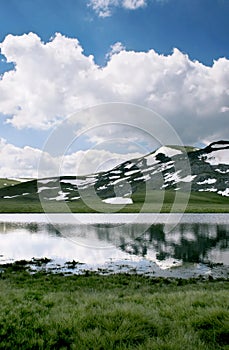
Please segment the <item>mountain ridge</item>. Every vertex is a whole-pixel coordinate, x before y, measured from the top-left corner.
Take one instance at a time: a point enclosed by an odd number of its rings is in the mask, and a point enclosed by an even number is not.
[[[116,166],[110,170],[83,176],[67,176],[51,177],[28,181],[12,186],[7,186],[0,189],[0,195],[1,203],[12,200],[31,201],[39,200],[43,202],[75,202],[95,197],[105,204],[125,204],[129,205],[133,203],[133,198],[140,194],[150,191],[162,191],[202,193],[212,192],[222,197],[229,197],[229,141],[221,140],[210,144],[203,149],[199,149],[189,146],[177,146],[175,145],[163,146],[156,150],[141,157],[128,160]]]

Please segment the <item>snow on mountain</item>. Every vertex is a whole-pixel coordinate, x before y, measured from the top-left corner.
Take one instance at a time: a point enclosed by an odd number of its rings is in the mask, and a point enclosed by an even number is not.
[[[109,198],[102,200],[104,203],[113,204],[133,204],[133,202],[131,198],[117,197],[112,197],[114,198]]]
[[[157,155],[159,154],[163,154],[168,157],[171,157],[178,154],[182,154],[182,151],[178,149],[176,149],[172,147],[167,146],[163,146],[161,147],[153,153],[149,153],[151,154],[145,156],[144,159],[146,159],[147,164],[148,166],[156,164],[160,161],[157,160]]]
[[[228,147],[228,142],[221,141],[221,142],[212,143],[211,146],[211,148],[216,148],[216,149],[224,147]]]
[[[223,191],[219,191],[218,193],[224,196],[229,196],[229,188],[227,188]]]
[[[73,186],[79,196],[75,197],[68,196],[69,200],[73,200],[73,198],[79,198],[83,190],[87,190],[93,187],[99,197],[106,203],[113,203],[122,202],[121,198],[125,196],[131,191],[132,193],[138,191],[139,186],[148,183],[150,189],[163,189],[186,190],[186,183],[191,185],[193,191],[208,192],[215,192],[223,196],[228,195],[229,179],[228,173],[229,169],[228,165],[229,155],[229,142],[218,142],[210,145],[202,150],[190,147],[168,146],[163,146],[146,156],[128,161],[117,166],[112,170],[82,178],[68,179],[65,178],[60,180],[61,185],[65,184]],[[184,160],[188,158],[190,165],[190,169],[184,169]]]
[[[178,154],[182,154],[182,151],[178,149],[171,147],[165,146],[163,146],[159,148],[154,154],[155,156],[160,153],[161,153],[169,157],[171,157]]]
[[[218,180],[215,179],[209,178],[205,180],[200,182],[197,182],[198,185],[208,184],[212,184],[216,182]]]
[[[211,164],[212,165],[225,164],[229,165],[229,159],[228,150],[226,149],[224,150],[220,149],[219,149],[214,151],[209,154],[204,155],[201,157],[205,157],[205,161]]]
[[[104,203],[113,204],[133,204],[131,194],[140,192],[147,184],[147,189],[154,190],[164,190],[187,191],[190,185],[193,192],[215,192],[222,196],[229,196],[229,142],[223,141],[219,141],[211,144],[203,149],[195,149],[191,147],[169,146],[164,146],[153,152],[143,157],[127,161],[117,166],[112,170],[80,177],[66,176],[28,181],[15,186],[7,187],[0,189],[0,197],[9,199],[22,196],[26,194],[26,197],[37,198],[47,201],[77,201],[85,196],[89,196],[94,192]],[[184,166],[190,163],[190,167]]]

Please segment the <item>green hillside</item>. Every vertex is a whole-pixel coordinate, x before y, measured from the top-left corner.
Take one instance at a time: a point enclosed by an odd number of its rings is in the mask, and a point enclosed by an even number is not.
[[[0,188],[2,188],[18,184],[21,182],[16,180],[5,178],[0,178]]]
[[[229,213],[229,166],[228,161],[229,141],[219,141],[212,143],[203,149],[197,149],[190,146],[166,146],[139,158],[128,160],[107,171],[81,176],[66,176],[42,178],[38,180],[32,179],[23,179],[19,180],[9,179],[0,179],[0,212],[4,213],[29,212],[73,212],[77,213],[102,212],[108,213],[117,212],[135,213],[142,212],[169,212],[212,213],[216,212],[223,213]]]
[[[148,194],[146,203],[144,193],[139,192],[132,194],[133,203],[122,207],[120,205],[112,204],[108,204],[96,201],[92,198],[88,200],[93,209],[92,209],[80,199],[73,201],[65,202],[65,207],[63,210],[63,202],[53,201],[49,201],[45,202],[45,211],[50,212],[72,212],[76,213],[105,212],[122,212],[126,213],[151,212],[160,212],[164,213],[169,212],[184,212],[182,211],[193,213],[229,213],[229,198],[218,195],[214,193],[200,192],[202,193],[191,193],[186,210],[185,207],[187,195],[188,194],[179,192],[179,196],[176,199],[176,204],[174,204],[175,197],[177,193],[171,190],[164,192],[164,200],[162,205],[161,191],[153,191]],[[0,213],[40,213],[44,212],[38,196],[39,195],[33,195],[16,197],[9,199],[0,199]],[[22,184],[24,191],[25,189],[25,183]],[[34,182],[29,182],[30,186],[32,186]],[[16,188],[21,186],[15,186]]]

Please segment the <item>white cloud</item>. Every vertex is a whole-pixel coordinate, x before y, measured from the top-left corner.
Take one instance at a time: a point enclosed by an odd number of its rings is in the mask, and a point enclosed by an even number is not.
[[[36,172],[38,161],[41,155],[41,151],[37,149],[29,147],[20,148],[8,143],[4,139],[0,139],[0,160],[1,166],[0,173],[0,177],[32,177],[37,175]]]
[[[116,101],[137,104],[150,108],[163,116],[177,131],[184,143],[194,143],[206,139],[210,140],[228,137],[227,132],[229,110],[224,106],[229,106],[229,60],[221,58],[214,62],[210,68],[196,61],[191,61],[188,56],[176,49],[168,56],[160,55],[153,50],[146,52],[126,51],[118,42],[113,47],[118,53],[111,55],[105,67],[100,67],[96,65],[92,56],[86,57],[77,39],[70,39],[58,34],[48,43],[43,43],[37,35],[31,33],[27,35],[18,36],[8,35],[1,45],[2,54],[10,61],[15,62],[15,69],[5,73],[0,81],[0,112],[9,115],[8,120],[14,126],[20,128],[30,127],[40,129],[47,129],[77,110],[100,103]],[[96,124],[98,120],[95,115],[79,119],[81,126],[87,127],[88,117]],[[115,121],[115,115],[107,115],[107,122]]]
[[[123,0],[122,2],[122,6],[127,9],[134,10],[139,8],[142,7],[146,6],[147,2],[147,0]]]
[[[110,51],[107,53],[106,58],[111,58],[112,55],[117,54],[122,51],[125,50],[125,46],[120,42],[116,42],[116,43],[110,46]]]
[[[42,43],[39,37],[35,34],[31,33],[20,36],[8,35],[4,41],[0,46],[2,54],[6,56],[8,62],[15,62],[16,70],[5,73],[0,83],[0,111],[6,114],[13,115],[13,120],[9,119],[12,124],[19,128],[25,127],[46,128],[56,123],[59,118],[64,117],[76,109],[95,103],[99,100],[90,92],[87,85],[90,79],[92,85],[98,70],[95,64],[92,56],[86,57],[77,39],[70,39],[58,34],[57,34],[53,40],[46,44]]]
[[[46,152],[42,152],[41,150],[27,146],[23,148],[17,147],[8,143],[4,139],[0,138],[0,162],[1,166],[0,171],[0,178],[21,177],[33,178],[42,177],[64,175],[82,175],[92,173],[96,171],[101,171],[110,169],[124,161],[133,158],[141,156],[141,153],[135,152],[136,153],[121,154],[109,152],[110,151],[92,149],[88,151],[80,151],[72,153],[72,154],[59,157],[55,157]],[[42,168],[38,165],[42,156]]]
[[[131,10],[135,10],[139,8],[143,7],[147,5],[147,0],[89,0],[88,4],[96,13],[99,17],[103,17],[103,18],[111,16],[112,12],[112,9],[116,7],[121,7],[125,9]]]
[[[79,151],[72,154],[64,156],[62,160],[62,166],[60,172],[63,174],[76,175],[80,175],[93,173],[102,171],[106,171],[111,169],[117,165],[125,161],[133,158],[142,156],[144,154],[138,153],[133,153],[121,154],[104,150],[99,150],[94,149],[87,151]]]
[[[229,107],[227,106],[222,106],[220,110],[221,113],[224,113],[229,111]]]
[[[119,6],[119,0],[90,0],[88,3],[88,4],[96,13],[99,17],[103,17],[103,18],[111,16],[111,8],[114,7]]]

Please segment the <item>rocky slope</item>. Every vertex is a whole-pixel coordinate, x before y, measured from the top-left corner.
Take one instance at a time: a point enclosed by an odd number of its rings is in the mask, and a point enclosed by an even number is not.
[[[128,204],[132,203],[132,194],[145,190],[167,190],[186,191],[191,189],[194,192],[214,192],[222,196],[229,196],[229,141],[218,141],[211,144],[203,149],[196,149],[191,147],[169,146],[164,146],[155,151],[140,158],[127,161],[108,171],[81,177],[65,176],[35,180],[21,183],[21,184],[0,189],[0,198],[5,199],[19,199],[28,198],[35,199],[39,198],[45,201],[76,201],[80,199],[96,195],[105,203]]]

